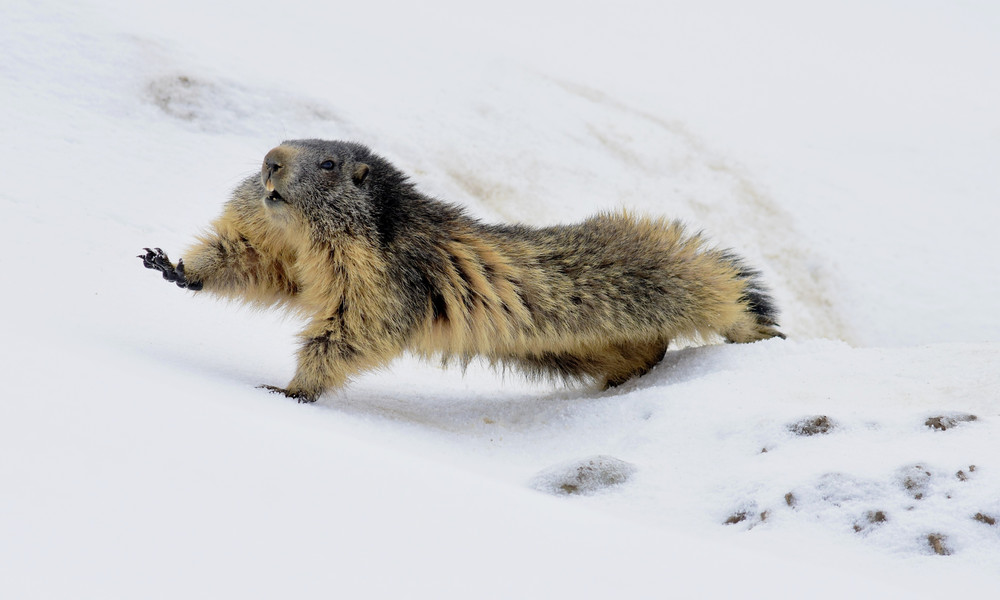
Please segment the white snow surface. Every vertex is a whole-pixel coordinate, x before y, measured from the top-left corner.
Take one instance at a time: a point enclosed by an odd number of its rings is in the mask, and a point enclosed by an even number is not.
[[[266,597],[424,598],[997,598],[1000,583],[1000,494],[1000,240],[1000,6],[993,2],[616,2],[263,2],[5,0],[0,23],[0,209],[4,391],[0,403],[0,596],[7,598]],[[255,389],[261,383],[284,385],[294,371],[296,320],[197,297],[165,283],[134,257],[145,246],[161,246],[174,256],[218,213],[230,190],[279,141],[303,136],[364,142],[408,172],[424,192],[464,205],[482,219],[549,225],[620,207],[683,219],[760,266],[780,303],[787,340],[671,351],[654,371],[611,392],[533,383],[474,364],[465,374],[405,358],[307,406]],[[584,464],[619,464],[622,481],[587,494],[560,494],[560,473],[573,474]],[[823,416],[830,428],[815,435],[796,434],[796,424]],[[936,416],[955,424],[943,431],[924,424]]]

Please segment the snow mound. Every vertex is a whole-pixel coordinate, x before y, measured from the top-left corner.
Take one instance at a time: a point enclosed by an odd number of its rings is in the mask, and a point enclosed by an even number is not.
[[[569,495],[578,494],[589,495],[618,486],[628,481],[635,473],[635,466],[611,456],[596,456],[553,466],[536,475],[530,482],[531,487],[547,493],[558,495]]]

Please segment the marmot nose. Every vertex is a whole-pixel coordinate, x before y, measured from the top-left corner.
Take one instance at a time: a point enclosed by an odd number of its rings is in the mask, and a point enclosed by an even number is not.
[[[285,157],[283,148],[279,146],[279,147],[273,149],[267,153],[264,159],[263,170],[271,174],[273,174],[283,167]]]
[[[279,178],[281,169],[287,164],[288,153],[286,148],[280,146],[269,151],[265,157],[261,170],[261,177],[262,183],[269,192],[274,190],[275,180]]]

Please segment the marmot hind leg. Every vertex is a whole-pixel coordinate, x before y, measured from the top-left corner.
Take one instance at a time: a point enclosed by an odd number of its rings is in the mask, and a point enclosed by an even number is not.
[[[734,323],[730,323],[721,333],[728,343],[748,343],[768,339],[773,337],[786,338],[785,334],[776,329],[778,312],[769,290],[760,280],[760,272],[747,266],[741,258],[730,251],[725,251],[720,258],[736,270],[737,279],[743,282],[745,288],[737,301],[745,308]]]
[[[630,379],[644,375],[663,359],[668,347],[668,340],[655,340],[644,342],[613,344],[602,350],[605,373],[603,377],[602,389],[606,390],[623,384]]]
[[[572,380],[590,379],[599,383],[604,390],[620,385],[631,379],[645,374],[661,361],[665,354],[668,346],[668,340],[655,340],[644,342],[623,342],[595,348],[585,348],[575,352],[547,352],[517,356],[510,359],[531,375],[552,375]]]
[[[785,340],[786,335],[769,325],[754,319],[749,318],[737,324],[732,328],[724,333],[725,340],[729,343],[749,343],[769,339],[773,337],[778,337]]]

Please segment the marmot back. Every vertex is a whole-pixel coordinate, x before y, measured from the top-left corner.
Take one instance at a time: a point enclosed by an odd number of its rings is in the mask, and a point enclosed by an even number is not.
[[[600,214],[574,225],[537,228],[515,225],[486,225],[466,215],[460,208],[422,195],[397,168],[358,143],[301,139],[284,143],[266,154],[260,173],[240,183],[221,215],[175,267],[161,250],[145,250],[143,262],[180,286],[265,306],[282,305],[311,317],[302,337],[296,374],[286,388],[263,386],[302,401],[315,401],[323,391],[341,387],[355,374],[384,365],[405,351],[467,363],[479,355],[494,364],[515,365],[530,375],[554,375],[573,380],[592,380],[608,388],[645,373],[663,357],[671,340],[721,336],[730,342],[750,342],[782,335],[776,328],[776,307],[756,272],[732,251],[715,249],[699,235],[688,234],[679,222],[620,213]]]

